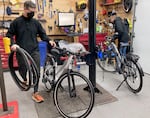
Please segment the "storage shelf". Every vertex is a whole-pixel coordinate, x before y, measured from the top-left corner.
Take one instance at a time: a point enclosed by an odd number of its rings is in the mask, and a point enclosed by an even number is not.
[[[106,6],[119,4],[122,2],[113,2],[111,3],[105,3],[102,5]]]
[[[5,14],[4,19],[6,19],[11,18],[9,19],[13,18],[11,19],[18,17],[20,15],[6,15]],[[0,18],[3,18],[2,14],[1,16],[0,14]]]

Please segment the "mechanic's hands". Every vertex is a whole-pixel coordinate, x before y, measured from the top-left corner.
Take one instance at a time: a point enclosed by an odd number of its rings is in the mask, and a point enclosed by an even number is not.
[[[17,48],[19,48],[19,46],[20,45],[14,44],[10,47],[12,51],[16,51]]]
[[[52,47],[56,47],[56,43],[53,41],[49,41],[49,43]]]

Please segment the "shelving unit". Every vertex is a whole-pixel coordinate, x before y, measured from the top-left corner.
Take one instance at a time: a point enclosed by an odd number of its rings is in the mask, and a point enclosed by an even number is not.
[[[112,2],[114,3],[104,3],[104,6],[113,5],[120,4],[122,2],[114,2],[116,3]]]
[[[109,2],[106,1],[108,0],[104,0],[103,3],[104,6],[112,5],[119,4],[122,2],[121,0]]]

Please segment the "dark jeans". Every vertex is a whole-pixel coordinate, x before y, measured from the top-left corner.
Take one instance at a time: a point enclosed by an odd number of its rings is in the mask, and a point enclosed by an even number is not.
[[[18,62],[19,68],[18,69],[20,74],[24,80],[25,82],[27,80],[26,75],[27,77],[27,70],[26,66],[22,57],[18,52],[16,55]],[[36,64],[38,69],[38,73],[39,73],[38,75],[40,75],[40,57],[40,53],[37,51],[34,52],[30,54],[33,59],[34,60]],[[41,77],[38,77],[38,81],[36,85],[34,87],[34,93],[38,91],[39,79]],[[33,75],[33,83],[35,83],[35,75]]]
[[[119,51],[122,56],[126,57],[127,51],[127,47],[130,45],[127,43],[120,42],[120,44]]]

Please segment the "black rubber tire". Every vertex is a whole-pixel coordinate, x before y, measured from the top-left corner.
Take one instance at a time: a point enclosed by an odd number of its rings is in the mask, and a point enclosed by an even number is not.
[[[138,62],[136,62],[132,60],[128,60],[127,63],[128,63],[127,66],[127,76],[126,83],[130,90],[134,93],[138,93],[142,90],[143,84],[143,75],[141,71],[139,70],[141,70],[139,66],[138,67]],[[138,86],[136,86],[134,85],[136,81],[136,80],[140,81],[136,83],[138,83]],[[128,76],[129,73],[130,76]],[[130,78],[131,77],[133,78]]]
[[[27,56],[28,60],[30,63],[32,71],[32,75],[35,75],[35,79],[34,77],[35,81],[34,84],[32,81],[31,87],[34,87],[37,83],[39,81],[40,75],[39,75],[37,66],[35,62],[28,52],[26,51],[22,48],[21,47],[22,52]]]
[[[109,60],[112,61],[108,58],[107,58],[104,60],[102,60],[98,58],[97,61],[98,66],[103,70],[107,72],[116,72],[116,65],[113,65],[116,64],[115,58],[113,61],[115,61],[115,63],[113,64],[110,64],[105,61],[107,60]]]
[[[30,88],[35,86],[37,83],[40,75],[38,74],[38,70],[36,65],[34,61],[30,55],[22,48],[17,48],[17,51],[16,52],[20,54],[23,58],[24,62],[29,73],[29,75],[27,84],[24,84],[23,81],[21,81],[20,77],[18,77],[15,71],[16,70],[14,66],[13,65],[14,61],[13,63],[14,60],[13,59],[15,52],[11,52],[11,54],[9,56],[8,63],[11,75],[12,75],[12,77],[16,84],[21,90],[26,91],[30,89]],[[33,84],[33,73],[35,76],[35,81]]]
[[[17,75],[15,71],[16,70],[13,64],[14,64],[13,60],[14,62],[13,58],[15,53],[14,51],[10,53],[8,61],[8,65],[9,65],[10,72],[14,81],[19,88],[24,91],[26,91],[30,89],[32,80],[32,76],[31,67],[30,68],[29,64],[30,66],[29,61],[26,60],[28,60],[27,57],[20,48],[17,48],[17,53],[20,53],[21,57],[22,56],[27,69],[29,72],[29,77],[28,84],[26,85],[23,83]]]
[[[67,114],[68,111],[64,109],[63,108],[65,107],[61,107],[62,102],[58,101],[61,100],[63,96],[60,95],[60,99],[58,98],[59,94],[57,93],[63,94],[65,94],[61,92],[68,92],[69,85],[65,85],[64,88],[63,90],[63,80],[64,82],[65,80],[64,84],[67,80],[70,80],[71,78],[69,79],[68,78],[68,73],[64,73],[58,80],[55,87],[54,94],[54,102],[56,106],[57,109],[62,116],[66,118],[83,118],[87,117],[90,113],[93,107],[94,103],[95,96],[94,95],[94,90],[93,86],[90,81],[91,80],[88,80],[85,76],[78,72],[69,72],[70,76],[69,77],[73,77],[72,78],[77,77],[76,78],[79,83],[80,79],[86,83],[86,87],[87,86],[89,87],[89,91],[85,91],[82,93],[87,94],[88,94],[89,100],[89,102],[88,106],[86,101],[86,108],[88,109],[82,111],[84,111],[83,113],[79,115],[79,114]],[[78,93],[82,92],[80,91],[77,91],[78,89],[76,82],[76,81],[74,78],[73,81],[75,81],[75,88],[71,89],[72,92],[71,93],[73,94],[68,93],[64,95],[66,97],[71,99],[71,101],[68,100],[71,105],[66,103],[65,106],[68,105],[70,109],[67,110],[77,109],[76,108],[76,107],[71,108],[71,107],[73,103],[71,102],[74,102],[78,97]],[[68,116],[70,115],[77,115],[79,116]],[[84,90],[83,89],[79,87],[81,91],[82,90]],[[80,93],[80,100],[82,95]],[[62,91],[59,91],[60,89],[61,88]],[[74,93],[72,90],[75,90]],[[82,102],[84,101],[83,99]],[[67,96],[68,95],[70,96]]]
[[[131,11],[133,4],[133,0],[123,0],[123,8],[126,13],[129,13]]]

